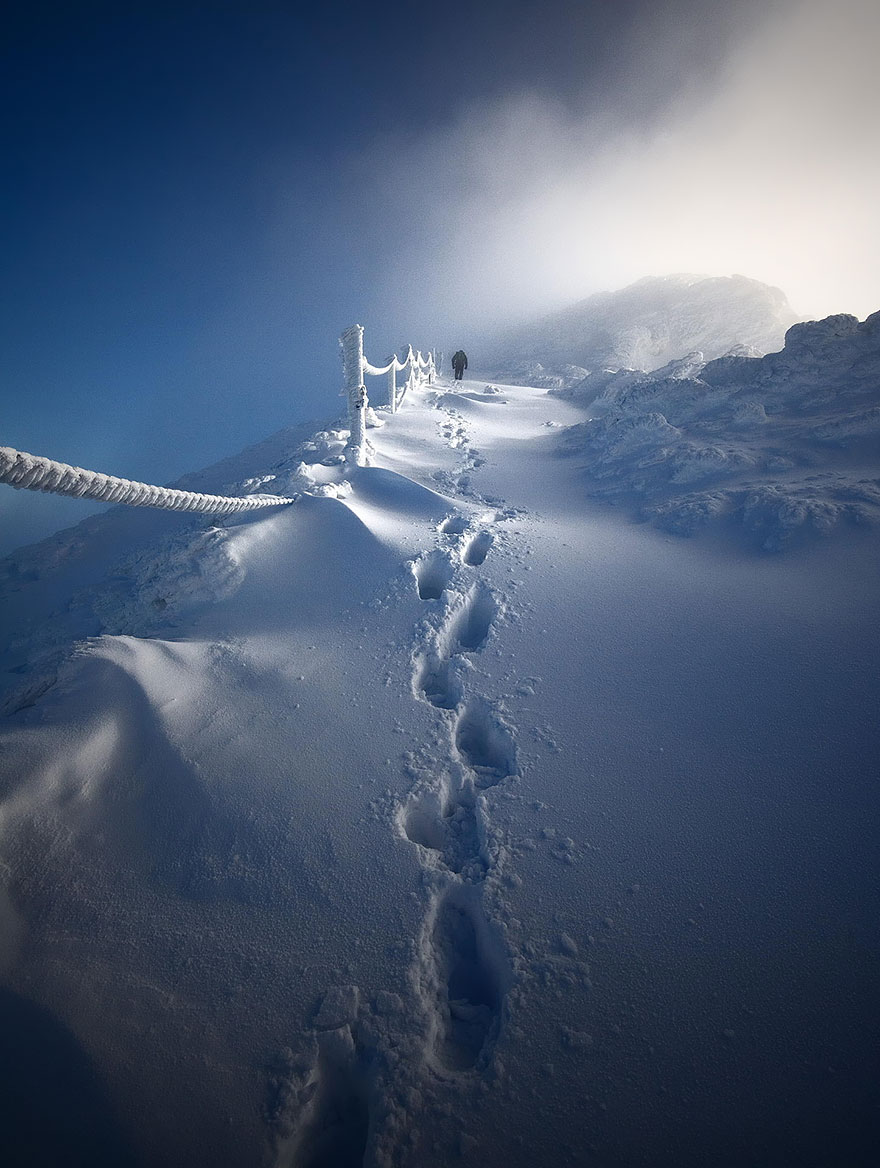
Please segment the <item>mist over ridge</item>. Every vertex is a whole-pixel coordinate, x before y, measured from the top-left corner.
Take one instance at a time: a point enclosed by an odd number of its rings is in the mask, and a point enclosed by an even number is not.
[[[494,375],[525,378],[529,383],[554,387],[575,382],[586,373],[606,368],[655,369],[697,350],[706,361],[724,355],[737,347],[756,356],[781,347],[787,328],[798,320],[783,291],[744,276],[715,277],[681,273],[658,277],[646,276],[616,291],[600,292],[525,325],[507,327],[486,339],[485,365]]]
[[[875,307],[880,248],[872,192],[880,187],[880,158],[867,144],[875,139],[874,114],[880,96],[872,54],[880,36],[880,9],[866,0],[846,0],[832,8],[815,0],[789,0],[761,8],[734,6],[722,30],[714,13],[683,13],[680,25],[640,11],[641,31],[621,40],[598,85],[591,76],[567,98],[508,80],[507,91],[458,109],[440,127],[397,150],[400,172],[393,184],[366,184],[377,222],[393,207],[399,234],[391,269],[401,281],[398,296],[389,285],[376,298],[402,319],[439,325],[443,334],[475,335],[552,311],[604,289],[621,288],[652,272],[744,273],[786,291],[797,318],[819,318],[839,311],[866,317]],[[405,272],[428,259],[433,275],[418,306],[406,293]]]

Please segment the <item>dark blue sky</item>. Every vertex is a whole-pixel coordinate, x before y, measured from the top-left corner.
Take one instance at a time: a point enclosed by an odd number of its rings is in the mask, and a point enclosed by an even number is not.
[[[223,455],[291,420],[333,414],[338,364],[335,336],[351,320],[367,318],[388,270],[382,256],[393,243],[389,224],[370,222],[359,206],[357,155],[380,137],[385,145],[410,141],[458,106],[503,84],[506,72],[573,86],[591,53],[590,27],[576,5],[560,7],[558,23],[535,6],[448,4],[438,14],[428,5],[321,4],[310,13],[298,3],[87,3],[19,4],[6,27],[2,60],[3,257],[0,370],[4,443],[121,475],[161,481]],[[4,547],[84,514],[84,505],[15,494],[3,490]]]
[[[323,4],[306,13],[298,3],[255,2],[18,4],[6,23],[1,62],[3,263],[0,323],[0,443],[116,474],[162,482],[221,457],[291,421],[329,418],[337,408],[339,330],[358,319],[375,358],[407,339],[420,346],[459,340],[468,316],[448,270],[444,214],[471,223],[462,191],[472,179],[466,158],[474,117],[494,141],[493,115],[514,95],[549,104],[560,119],[597,119],[634,135],[647,134],[661,112],[711,79],[760,5],[753,0],[718,6],[705,1],[566,3]],[[85,506],[0,489],[1,551],[85,515]],[[526,179],[540,166],[536,149],[514,147],[505,165]],[[595,291],[587,272],[564,287]],[[555,299],[543,285],[531,299]],[[488,302],[493,272],[485,271]]]

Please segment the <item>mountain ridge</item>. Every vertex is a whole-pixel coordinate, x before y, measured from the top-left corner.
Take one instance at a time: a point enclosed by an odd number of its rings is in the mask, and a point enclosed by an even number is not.
[[[781,347],[786,329],[799,320],[782,290],[742,275],[722,276],[676,274],[659,277],[644,277],[621,289],[596,293],[562,310],[544,316],[528,324],[510,327],[488,341],[485,363],[495,376],[548,386],[564,386],[593,371],[608,367],[653,370],[696,349],[702,351],[706,360],[722,356],[738,346],[759,355]]]

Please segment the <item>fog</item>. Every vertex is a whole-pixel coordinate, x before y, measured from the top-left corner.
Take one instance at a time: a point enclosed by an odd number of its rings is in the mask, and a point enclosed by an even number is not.
[[[728,40],[724,58],[707,70],[687,53],[703,51],[699,42],[670,26],[653,27],[626,47],[609,88],[567,103],[530,92],[510,92],[504,99],[472,107],[438,132],[396,152],[397,167],[374,186],[375,214],[398,224],[396,288],[388,287],[377,315],[397,319],[417,332],[429,325],[457,335],[571,302],[596,290],[617,288],[642,276],[674,272],[741,273],[784,288],[796,312],[812,317],[846,310],[863,317],[880,307],[880,250],[876,206],[880,175],[876,114],[880,101],[876,53],[880,38],[880,6],[868,0],[844,0],[836,5],[788,2],[757,16]],[[411,274],[420,268],[430,275],[414,299]],[[632,115],[642,103],[662,94],[653,110]]]

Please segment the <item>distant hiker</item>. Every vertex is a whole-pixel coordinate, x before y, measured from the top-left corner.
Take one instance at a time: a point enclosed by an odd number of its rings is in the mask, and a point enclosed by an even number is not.
[[[467,356],[463,350],[459,350],[452,356],[452,364],[455,380],[462,380],[463,372],[468,366],[468,361]]]

